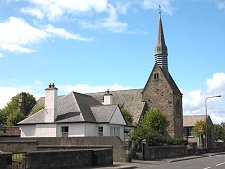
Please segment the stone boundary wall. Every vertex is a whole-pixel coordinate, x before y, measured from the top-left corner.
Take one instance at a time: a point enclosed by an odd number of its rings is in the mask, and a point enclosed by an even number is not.
[[[0,153],[0,169],[11,169],[12,167],[12,153]]]
[[[186,146],[151,146],[146,145],[143,149],[143,160],[155,160],[159,159],[168,158],[179,157],[187,155],[187,150]]]
[[[57,137],[52,137],[20,138],[8,138],[4,137],[0,138],[0,150],[2,149],[3,152],[7,151],[8,152],[23,152],[41,150],[50,150],[49,146],[67,146],[67,148],[70,146],[80,146],[81,149],[82,147],[83,146],[90,146],[90,148],[94,148],[94,146],[98,146],[95,148],[105,148],[105,146],[109,146],[113,147],[113,161],[116,162],[127,162],[130,158],[130,152],[127,147],[128,147],[129,143],[130,142],[122,141],[119,137],[115,137],[107,136],[105,137],[71,137],[67,138]],[[46,149],[42,149],[45,147],[46,145]],[[132,147],[130,146],[129,146],[130,149]]]
[[[37,147],[37,141],[33,140],[22,140],[19,138],[16,139],[18,140],[4,141],[0,141],[0,150],[4,152],[10,152],[15,153],[20,152],[35,151],[37,150],[36,145]]]
[[[84,150],[60,150],[44,151],[28,152],[27,155],[27,169],[58,169],[75,168],[79,168],[89,166],[104,166],[113,165],[113,156],[112,149],[104,149],[92,150],[88,150],[82,149]]]

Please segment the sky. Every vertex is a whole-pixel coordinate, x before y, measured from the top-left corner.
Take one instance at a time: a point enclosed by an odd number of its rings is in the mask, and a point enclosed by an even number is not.
[[[23,91],[32,94],[37,98],[44,96],[45,90],[49,84],[54,82],[60,95],[67,94],[72,91],[83,93],[96,92],[111,90],[121,90],[143,88],[154,65],[154,49],[157,37],[159,13],[158,9],[159,3],[162,10],[162,19],[165,39],[168,49],[168,61],[169,71],[183,94],[183,115],[205,115],[205,98],[212,96],[221,95],[221,98],[213,98],[207,99],[207,110],[213,122],[218,124],[225,121],[225,19],[225,0],[97,0],[0,0],[0,108],[4,108],[13,96]]]

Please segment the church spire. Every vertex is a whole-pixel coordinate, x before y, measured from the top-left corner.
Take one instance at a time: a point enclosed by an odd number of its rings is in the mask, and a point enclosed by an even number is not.
[[[161,68],[167,72],[168,72],[168,65],[167,54],[168,56],[167,49],[167,45],[166,47],[164,36],[162,23],[161,14],[161,8],[159,5],[159,21],[158,32],[158,36],[155,49],[155,61]]]

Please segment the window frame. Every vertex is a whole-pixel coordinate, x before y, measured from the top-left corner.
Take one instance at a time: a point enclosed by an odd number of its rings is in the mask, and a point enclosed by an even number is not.
[[[69,126],[61,126],[61,136],[67,138],[65,137],[69,137]],[[66,130],[65,131],[65,129],[66,129]]]
[[[103,126],[98,126],[98,134],[99,136],[103,136],[103,132],[104,130]]]

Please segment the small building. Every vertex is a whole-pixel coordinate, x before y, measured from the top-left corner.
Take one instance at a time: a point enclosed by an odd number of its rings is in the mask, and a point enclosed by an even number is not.
[[[194,127],[197,122],[200,121],[206,122],[206,116],[204,115],[196,115],[192,116],[184,116],[183,118],[184,132],[184,136],[188,141],[190,143],[197,143],[197,146],[200,147],[205,148],[206,146],[206,140],[207,140],[207,147],[214,147],[215,143],[215,137],[214,126],[212,121],[210,117],[211,116],[207,116],[207,139],[205,137],[205,135],[202,139],[204,140],[200,141],[202,140],[198,137],[194,135]]]
[[[72,92],[62,97],[57,97],[57,93],[58,89],[53,85],[55,84],[50,84],[48,88],[45,89],[45,107],[41,110],[18,123],[20,127],[21,131],[21,137],[73,137],[96,136],[119,136],[122,140],[126,139],[125,137],[127,134],[126,122],[121,112],[120,107],[116,104],[111,104],[111,100],[112,95],[108,92],[104,95],[104,104],[98,101],[91,96],[75,92]]]

